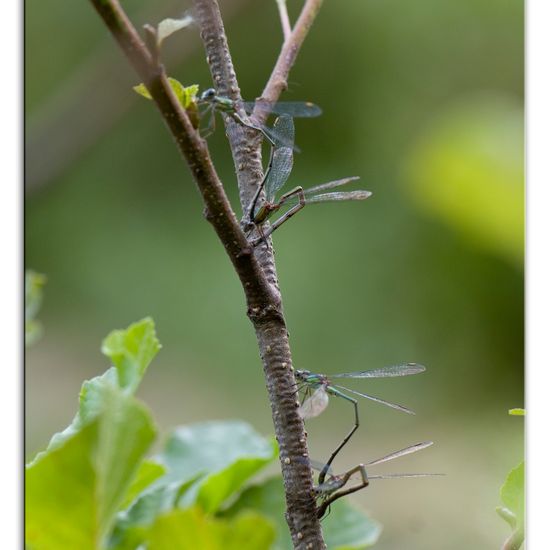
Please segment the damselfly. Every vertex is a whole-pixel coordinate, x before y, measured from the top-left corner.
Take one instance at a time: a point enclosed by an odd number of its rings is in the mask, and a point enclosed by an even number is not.
[[[317,186],[305,189],[299,186],[284,194],[276,201],[276,195],[286,182],[291,174],[293,163],[294,126],[292,116],[282,115],[276,119],[273,129],[280,138],[280,142],[272,146],[270,160],[265,174],[251,202],[248,214],[250,224],[259,228],[271,215],[287,203],[296,203],[269,227],[268,231],[259,230],[261,236],[251,243],[255,245],[268,236],[307,204],[334,201],[363,200],[371,196],[371,192],[363,190],[325,193],[324,191],[338,187],[360,178],[350,177],[325,183]],[[260,196],[264,190],[264,197]]]
[[[328,472],[329,476],[325,481],[319,480],[319,484],[314,487],[315,495],[320,501],[318,508],[318,518],[323,517],[328,507],[336,500],[344,496],[351,494],[368,486],[371,480],[382,479],[426,477],[438,476],[442,474],[422,473],[384,474],[371,476],[367,474],[366,467],[378,465],[424,449],[432,445],[433,441],[428,441],[415,444],[394,452],[365,464],[360,464],[340,475],[336,475],[327,467],[314,461],[310,461],[310,465],[315,469]],[[345,489],[344,488],[353,475],[359,473],[360,479],[359,483]]]
[[[217,95],[215,89],[211,88],[204,91],[201,95],[198,101],[199,104],[208,105],[211,114],[207,130],[210,134],[214,129],[215,121],[214,113],[217,111],[225,113],[232,117],[235,121],[244,126],[252,128],[261,132],[273,146],[279,144],[284,144],[285,137],[278,135],[277,131],[257,122],[246,121],[239,113],[239,106],[236,102],[229,98]],[[242,107],[246,113],[251,113],[258,104],[260,109],[272,114],[279,115],[285,114],[293,118],[309,118],[316,117],[322,114],[322,110],[315,104],[308,102],[277,102],[272,104],[259,100],[256,102],[242,102]],[[293,141],[292,143],[288,146],[295,148]]]
[[[307,397],[300,407],[299,412],[303,419],[313,418],[321,414],[328,407],[329,395],[340,397],[353,404],[355,415],[354,426],[332,454],[326,465],[326,470],[322,470],[318,480],[322,484],[329,467],[336,456],[350,439],[359,426],[358,401],[344,392],[350,393],[382,404],[409,414],[416,414],[406,407],[363,393],[332,383],[331,379],[347,378],[354,379],[398,377],[412,375],[424,372],[426,370],[424,366],[414,363],[403,364],[362,371],[330,375],[318,374],[305,370],[295,370],[296,379],[300,382],[299,390],[304,389]]]

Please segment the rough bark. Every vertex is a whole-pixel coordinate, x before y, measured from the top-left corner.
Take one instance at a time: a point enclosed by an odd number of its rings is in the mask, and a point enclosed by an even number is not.
[[[248,308],[248,315],[254,327],[262,360],[275,430],[280,449],[280,458],[287,505],[287,519],[295,549],[325,549],[317,511],[310,468],[304,458],[308,456],[304,424],[298,413],[298,403],[287,329],[285,324],[271,241],[255,248],[251,247],[232,209],[211,160],[206,144],[195,129],[172,91],[163,68],[141,39],[116,0],[90,0],[148,89],[188,166],[204,201],[206,218],[213,226],[229,257],[242,284]],[[195,0],[196,14],[213,79],[219,94],[240,101],[240,92],[232,63],[219,9],[216,0]],[[243,127],[227,116],[226,125],[235,164],[242,206],[245,211],[262,177],[260,138],[255,130]],[[273,75],[266,87],[267,97],[274,102],[286,84],[286,78],[320,4],[320,0],[308,0],[292,32],[285,41]]]

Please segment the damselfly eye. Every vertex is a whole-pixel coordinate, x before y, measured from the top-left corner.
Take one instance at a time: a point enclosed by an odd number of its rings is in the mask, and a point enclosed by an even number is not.
[[[211,99],[216,96],[216,91],[212,88],[208,88],[210,89],[206,89],[201,95],[201,100],[207,100]]]

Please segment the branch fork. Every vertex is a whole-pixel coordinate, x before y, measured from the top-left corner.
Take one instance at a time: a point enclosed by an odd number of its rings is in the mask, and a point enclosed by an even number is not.
[[[205,143],[191,123],[187,114],[175,96],[159,58],[155,29],[145,28],[146,44],[141,39],[117,0],[90,0],[150,93],[191,172],[204,203],[205,218],[211,223],[226,251],[241,282],[247,303],[247,313],[254,327],[262,360],[280,457],[287,507],[286,517],[295,549],[320,550],[326,548],[317,514],[317,506],[311,471],[304,459],[308,454],[303,421],[299,414],[289,341],[270,238],[266,238],[266,246],[252,247],[231,207],[223,186],[216,172]],[[206,58],[218,93],[240,103],[242,99],[232,62],[217,0],[194,0],[196,19],[206,52]],[[277,0],[285,39],[280,54],[262,94],[264,100],[274,104],[286,88],[288,75],[306,36],[322,4],[322,0],[306,0],[296,24],[291,28],[284,0]],[[230,117],[223,117],[237,174],[242,211],[246,212],[262,178],[261,139],[255,130],[240,125]],[[252,117],[263,124],[267,115],[257,104]]]

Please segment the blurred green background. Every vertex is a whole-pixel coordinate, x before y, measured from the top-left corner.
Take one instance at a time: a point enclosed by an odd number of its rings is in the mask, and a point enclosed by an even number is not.
[[[445,478],[379,481],[352,498],[386,526],[377,549],[421,549],[496,548],[507,534],[507,526],[494,512],[504,475],[523,457],[523,420],[506,415],[509,408],[523,406],[523,2],[498,0],[350,0],[326,2],[291,74],[289,90],[282,99],[314,101],[324,108],[322,118],[296,122],[300,148],[290,185],[311,185],[349,175],[361,175],[361,186],[374,192],[366,203],[311,205],[275,234],[276,258],[296,367],[326,373],[365,369],[409,360],[426,364],[429,372],[416,378],[357,384],[356,388],[412,407],[416,418],[366,402],[360,404],[363,425],[337,463],[340,470],[429,438],[437,443],[429,450],[379,470],[397,472],[446,472]],[[40,318],[45,328],[43,339],[26,353],[26,443],[29,456],[45,446],[51,434],[71,422],[82,380],[103,372],[108,366],[98,349],[105,334],[151,314],[163,346],[140,391],[164,432],[174,425],[218,418],[243,418],[268,435],[272,425],[256,343],[237,277],[203,214],[199,195],[154,107],[131,90],[138,80],[88,2],[26,0],[26,190],[25,257],[27,267],[48,275]],[[259,96],[280,47],[281,35],[275,0],[220,1],[243,97]],[[169,73],[184,83],[212,86],[197,29],[177,33],[166,42],[165,60]],[[350,428],[353,414],[348,404],[335,399],[327,413],[307,424],[312,455],[322,460]],[[182,14],[188,6],[180,2],[134,0],[122,2],[137,26]],[[208,144],[234,206],[238,206],[234,169],[220,122]],[[296,14],[302,2],[289,0],[290,12]]]

